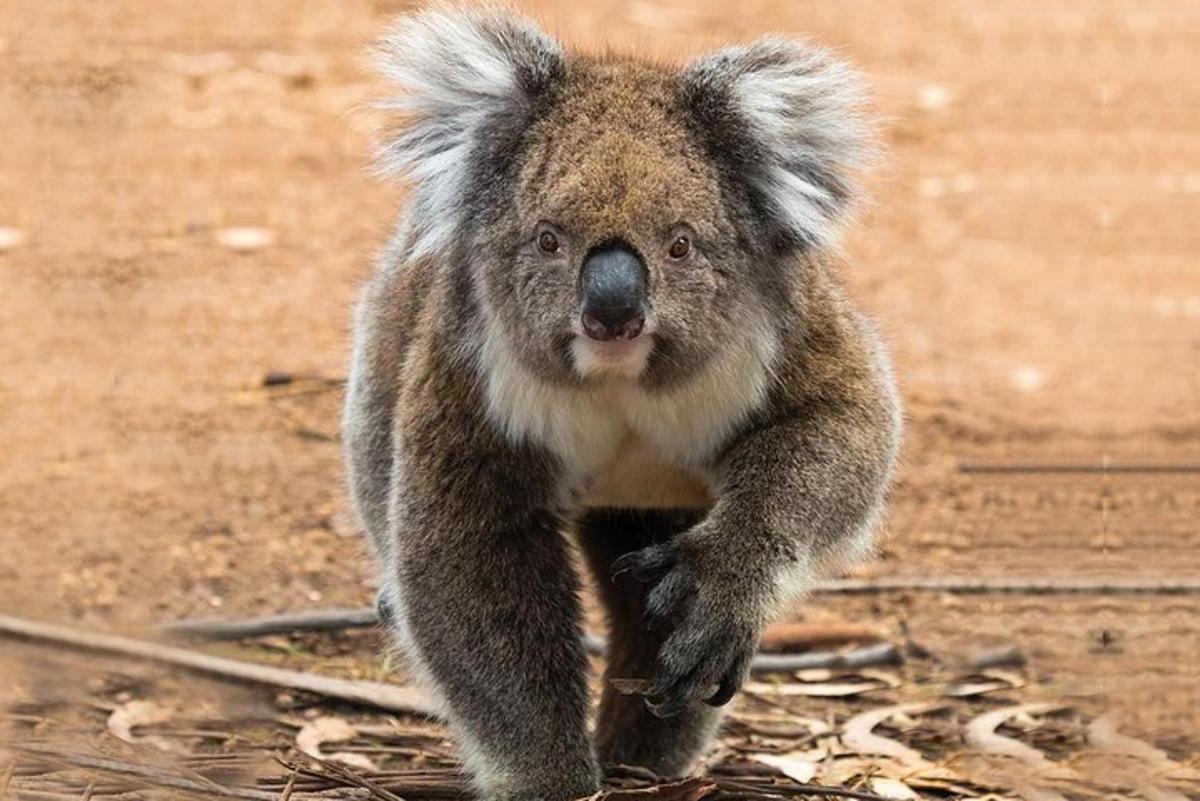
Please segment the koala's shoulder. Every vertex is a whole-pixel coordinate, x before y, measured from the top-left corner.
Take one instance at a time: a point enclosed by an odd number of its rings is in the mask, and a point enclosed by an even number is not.
[[[823,402],[854,405],[888,418],[897,402],[890,358],[874,322],[865,315],[850,298],[837,273],[838,265],[829,259],[811,259],[796,268],[784,291],[791,301],[778,313],[781,333],[780,356],[775,368],[777,380],[771,404],[778,413]]]

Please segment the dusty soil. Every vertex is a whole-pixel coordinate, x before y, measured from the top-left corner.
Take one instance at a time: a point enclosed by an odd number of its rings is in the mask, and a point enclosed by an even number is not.
[[[373,584],[343,494],[337,440],[338,387],[311,378],[343,376],[351,299],[403,198],[403,188],[377,184],[367,174],[371,137],[381,120],[365,105],[384,91],[364,67],[362,53],[400,2],[11,2],[0,20],[0,224],[24,231],[24,241],[0,252],[0,611],[118,631],[192,615],[240,614],[369,602]],[[1149,580],[1200,575],[1198,474],[980,475],[959,470],[965,462],[1200,463],[1200,85],[1194,79],[1200,12],[1186,0],[971,3],[597,0],[523,3],[565,39],[584,47],[613,45],[675,58],[769,30],[802,33],[839,48],[863,67],[877,91],[889,164],[867,181],[875,201],[846,240],[848,284],[888,334],[909,413],[907,444],[879,557],[861,575],[1128,576]],[[907,594],[866,599],[818,598],[799,614],[874,620],[945,655],[1012,641],[1024,648],[1051,695],[1103,698],[1123,711],[1125,728],[1186,754],[1200,730],[1200,600],[1179,597],[987,598]],[[220,245],[220,231],[237,225],[266,228],[274,241],[247,254]],[[264,390],[262,376],[280,369],[308,379]]]

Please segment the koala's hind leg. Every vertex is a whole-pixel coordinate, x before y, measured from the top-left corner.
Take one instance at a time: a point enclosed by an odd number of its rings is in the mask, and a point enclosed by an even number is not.
[[[669,631],[660,624],[649,627],[644,612],[647,586],[628,574],[613,578],[611,572],[612,561],[623,555],[669,538],[692,527],[704,513],[687,510],[627,510],[607,509],[588,511],[578,523],[579,538],[608,615],[610,625],[608,658],[596,733],[597,756],[602,766],[633,765],[648,768],[666,779],[681,776],[689,770],[711,742],[721,719],[722,710],[696,703],[678,715],[662,719],[651,713],[640,696],[618,694],[609,683],[610,678],[652,679],[657,675],[656,660],[659,647]]]

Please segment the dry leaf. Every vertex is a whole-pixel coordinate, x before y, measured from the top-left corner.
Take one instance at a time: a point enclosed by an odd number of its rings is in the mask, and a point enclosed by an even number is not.
[[[151,701],[132,700],[115,709],[107,718],[107,728],[112,735],[128,743],[150,744],[162,750],[170,750],[173,746],[162,737],[152,736],[137,736],[133,734],[133,729],[139,726],[146,726],[164,723],[170,719],[172,711]]]
[[[888,671],[869,668],[860,670],[858,675],[864,678],[878,681],[893,689],[903,686],[904,682],[901,677],[892,672]]]
[[[770,737],[784,738],[814,737],[832,732],[832,726],[825,721],[814,718],[799,716],[789,713],[784,719],[776,715],[760,715],[741,712],[737,716],[737,721],[749,727],[754,733]]]
[[[920,799],[920,795],[905,783],[897,779],[885,777],[873,777],[868,783],[871,790],[876,793],[895,799]]]
[[[1000,690],[1008,690],[1013,688],[1008,682],[997,681],[981,681],[979,682],[968,682],[950,684],[942,695],[955,698],[969,698]]]
[[[823,784],[839,786],[851,786],[860,784],[871,778],[882,776],[889,777],[902,776],[912,770],[890,759],[848,753],[844,753],[820,764],[819,778]]]
[[[1127,756],[1159,769],[1172,769],[1180,767],[1165,752],[1144,741],[1119,733],[1112,715],[1104,715],[1091,722],[1087,729],[1087,738],[1089,743],[1100,751]]]
[[[320,747],[326,743],[345,742],[358,736],[358,731],[346,721],[340,718],[329,716],[324,716],[305,723],[297,734],[295,740],[296,747],[303,753],[318,759],[335,761],[373,772],[379,770],[365,754],[345,752],[324,753]]]
[[[912,768],[921,768],[931,765],[917,751],[897,741],[875,734],[873,728],[896,714],[915,714],[935,709],[937,705],[922,703],[913,703],[870,710],[850,718],[843,727],[841,739],[846,748],[857,753],[888,757]]]
[[[812,752],[793,752],[782,754],[754,754],[751,759],[775,768],[788,777],[801,783],[808,783],[817,775],[817,763],[802,755]]]
[[[997,734],[994,730],[1002,724],[1023,715],[1043,714],[1061,708],[1058,704],[1036,703],[1008,707],[988,712],[975,717],[968,722],[965,734],[965,741],[971,747],[988,753],[1009,756],[1031,766],[1042,767],[1050,767],[1054,764],[1039,750],[1012,738]]]
[[[979,673],[982,677],[993,680],[1007,682],[1014,688],[1024,687],[1028,683],[1025,677],[1018,673],[1013,672],[996,668],[981,669]]]
[[[968,780],[943,765],[913,773],[909,773],[903,779],[911,788],[920,789],[936,790],[941,794],[954,794],[966,797],[975,797],[984,792],[997,791],[1003,788],[979,784],[974,777]]]
[[[751,682],[744,686],[747,692],[771,695],[819,697],[846,697],[886,688],[884,684],[874,681],[851,683],[798,683],[776,684],[761,682]]]

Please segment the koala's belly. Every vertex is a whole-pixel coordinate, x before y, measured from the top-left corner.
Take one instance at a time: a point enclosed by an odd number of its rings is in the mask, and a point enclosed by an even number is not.
[[[587,507],[649,508],[708,508],[713,503],[713,495],[709,481],[699,472],[665,463],[642,441],[630,436],[616,451],[615,455],[591,477],[581,503]]]

